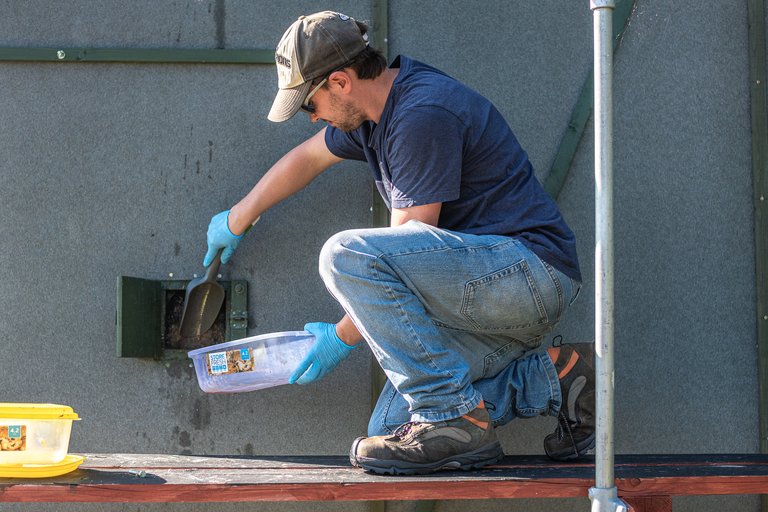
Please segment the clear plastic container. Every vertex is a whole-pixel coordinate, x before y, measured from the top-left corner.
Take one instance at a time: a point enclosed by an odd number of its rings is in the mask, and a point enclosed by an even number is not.
[[[202,390],[208,393],[229,393],[250,391],[287,384],[289,376],[307,354],[315,339],[313,335],[306,331],[290,331],[265,334],[189,351],[188,356],[193,360],[199,385]]]
[[[0,465],[43,464],[57,464],[67,457],[72,421],[80,419],[69,406],[50,404],[0,403]]]

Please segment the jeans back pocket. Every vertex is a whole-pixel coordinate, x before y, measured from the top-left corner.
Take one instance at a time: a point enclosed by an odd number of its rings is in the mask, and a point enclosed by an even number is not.
[[[512,330],[521,329],[548,322],[546,310],[528,265],[524,259],[514,264],[466,283],[461,309],[462,314],[479,330]]]

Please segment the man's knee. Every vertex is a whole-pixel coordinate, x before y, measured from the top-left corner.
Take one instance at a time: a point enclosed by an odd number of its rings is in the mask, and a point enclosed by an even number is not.
[[[330,237],[322,247],[319,257],[319,270],[321,277],[327,286],[331,286],[342,275],[359,272],[361,261],[371,259],[370,250],[365,235],[366,230],[355,229],[340,232]]]

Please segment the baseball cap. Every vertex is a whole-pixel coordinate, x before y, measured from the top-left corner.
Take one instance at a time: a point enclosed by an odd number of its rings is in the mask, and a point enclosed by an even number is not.
[[[299,109],[315,79],[338,69],[366,48],[368,41],[368,34],[362,34],[354,19],[341,13],[330,11],[325,11],[301,17],[287,29],[277,46],[275,56],[278,75],[278,91],[267,119],[276,122],[289,120]]]

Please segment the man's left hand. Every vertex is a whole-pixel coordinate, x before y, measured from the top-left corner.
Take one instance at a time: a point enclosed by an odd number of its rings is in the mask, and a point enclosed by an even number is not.
[[[347,357],[355,346],[344,343],[336,333],[336,325],[328,323],[315,322],[306,324],[303,328],[315,336],[316,340],[310,351],[289,378],[289,383],[307,384],[322,378]]]

